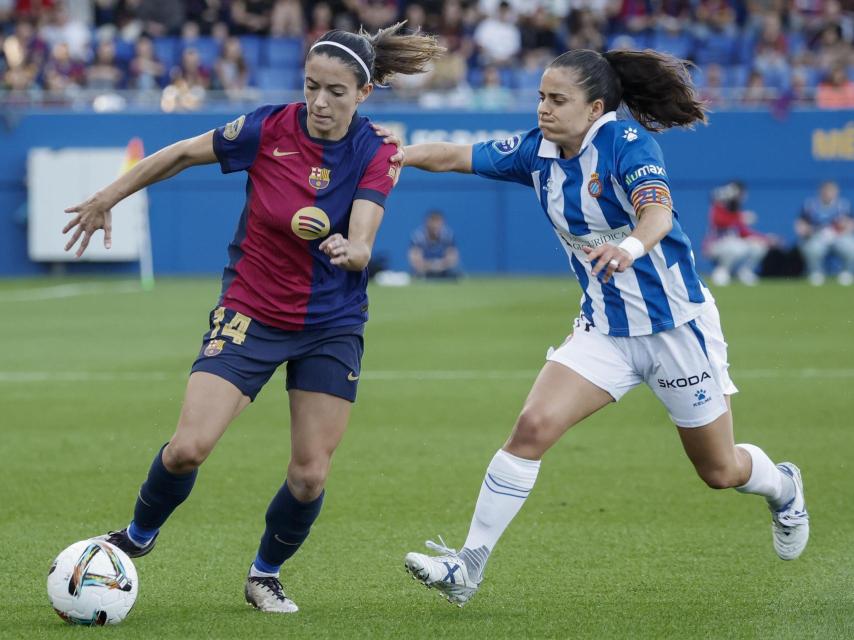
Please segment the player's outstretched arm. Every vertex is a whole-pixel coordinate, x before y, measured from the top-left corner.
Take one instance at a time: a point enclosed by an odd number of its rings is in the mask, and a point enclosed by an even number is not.
[[[441,142],[435,143],[424,143],[402,147],[403,158],[401,161],[404,166],[411,166],[433,172],[447,172],[472,173],[472,145],[457,144]],[[391,160],[396,161],[394,156]]]
[[[63,234],[74,231],[64,249],[69,252],[80,239],[80,244],[75,254],[79,258],[85,251],[94,232],[99,229],[104,229],[104,245],[108,250],[111,245],[111,208],[123,199],[145,187],[173,176],[191,166],[216,162],[217,159],[213,149],[213,130],[204,134],[177,142],[145,158],[111,184],[96,193],[84,202],[66,209],[66,213],[76,214],[63,229]]]
[[[400,138],[390,130],[374,124],[373,127],[378,136],[382,137],[384,143],[395,144],[398,148],[397,153],[389,159],[391,163],[398,163],[402,166],[411,166],[433,172],[448,172],[473,173],[472,166],[472,145],[456,144],[441,142],[403,146]]]

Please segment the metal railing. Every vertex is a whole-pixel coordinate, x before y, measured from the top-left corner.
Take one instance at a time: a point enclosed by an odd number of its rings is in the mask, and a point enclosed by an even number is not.
[[[132,111],[191,112],[203,109],[207,110],[240,111],[262,104],[303,101],[302,91],[296,90],[275,91],[247,88],[240,91],[210,91],[200,90],[178,91],[168,87],[161,90],[137,91],[128,90],[116,91],[76,88],[58,92],[35,89],[20,91],[0,90],[0,111],[22,111],[37,109],[103,113]],[[445,109],[489,111],[513,110],[522,111],[534,108],[538,98],[534,90],[508,90],[495,94],[482,93],[477,89],[462,87],[454,91],[444,92],[399,89],[375,91],[371,97],[370,108],[415,108],[425,110],[441,110]],[[711,96],[710,107],[715,110],[754,108],[805,107],[814,106],[815,90],[810,89],[797,98],[773,88],[759,90],[740,87],[716,89],[713,95],[706,89],[699,89],[700,96]]]

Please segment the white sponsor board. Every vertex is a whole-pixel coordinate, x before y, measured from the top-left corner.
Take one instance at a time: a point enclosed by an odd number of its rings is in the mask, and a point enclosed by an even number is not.
[[[126,152],[124,148],[68,148],[57,150],[45,148],[34,148],[29,151],[27,177],[28,199],[28,247],[30,260],[52,262],[76,260],[73,251],[65,252],[64,247],[72,233],[62,235],[62,229],[74,216],[63,211],[68,207],[77,205],[116,179],[122,167]],[[112,209],[112,249],[106,250],[103,245],[103,231],[96,232],[81,260],[96,261],[134,261],[139,259],[143,238],[147,236],[147,198],[144,191],[131,195]]]

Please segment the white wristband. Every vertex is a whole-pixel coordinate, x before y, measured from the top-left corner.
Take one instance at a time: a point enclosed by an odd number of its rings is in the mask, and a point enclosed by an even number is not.
[[[618,246],[619,248],[624,250],[631,255],[632,259],[636,261],[646,253],[643,243],[635,237],[629,236],[622,241]]]

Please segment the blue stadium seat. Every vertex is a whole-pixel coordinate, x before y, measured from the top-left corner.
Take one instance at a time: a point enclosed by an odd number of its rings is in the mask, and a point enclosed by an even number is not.
[[[746,85],[750,70],[748,66],[744,65],[732,65],[725,68],[725,82],[727,87],[745,87]]]
[[[671,54],[679,58],[689,58],[693,55],[694,49],[694,38],[689,32],[682,32],[675,34],[662,30],[657,30],[654,34],[651,41],[650,46],[657,51]]]
[[[152,40],[155,57],[166,66],[167,70],[174,66],[179,62],[177,45],[178,39],[174,37],[159,37]]]
[[[749,65],[753,62],[754,54],[758,39],[758,35],[745,33],[739,40],[736,46],[734,63]]]
[[[514,70],[509,68],[499,68],[499,75],[501,86],[508,88],[515,88],[515,77]]]
[[[126,65],[133,59],[135,52],[135,43],[120,38],[116,38],[113,43],[115,48],[117,62],[122,65]]]
[[[736,35],[720,34],[711,33],[705,38],[697,43],[696,54],[695,56],[697,63],[703,65],[713,63],[724,65],[729,65],[736,61],[737,55],[737,48],[740,43],[740,39]]]
[[[221,48],[220,42],[211,37],[200,37],[193,40],[181,40],[179,44],[180,52],[183,53],[186,49],[191,48],[196,49],[199,54],[202,65],[206,67],[211,68],[219,57]]]
[[[528,91],[528,92],[533,91],[534,96],[538,93],[540,81],[542,76],[542,71],[538,69],[536,70],[527,70],[523,68],[515,70],[513,85],[518,90],[523,92]]]
[[[802,53],[807,48],[806,37],[803,32],[793,30],[786,33],[788,45],[788,54],[793,55]]]
[[[820,82],[824,79],[824,73],[821,69],[814,67],[808,67],[803,69],[806,73],[807,83],[808,87],[816,88]]]
[[[784,69],[771,69],[763,72],[763,81],[766,86],[781,89],[787,88],[790,84],[790,70],[788,66]]]
[[[636,32],[632,33],[624,32],[616,32],[607,36],[606,43],[606,50],[612,50],[617,45],[632,50],[639,50],[647,48],[651,46],[651,37],[645,32]]]
[[[303,40],[300,38],[268,38],[266,41],[266,59],[263,61],[265,66],[274,67],[301,67],[303,62]]]
[[[262,51],[263,39],[257,36],[243,36],[239,38],[244,58],[251,69],[258,69],[262,64]]]
[[[256,71],[257,85],[259,89],[278,91],[299,89],[302,85],[303,77],[302,68],[282,67],[261,67]]]
[[[481,69],[477,67],[470,67],[467,72],[466,80],[471,87],[479,87],[482,85],[483,77],[483,73]]]

